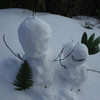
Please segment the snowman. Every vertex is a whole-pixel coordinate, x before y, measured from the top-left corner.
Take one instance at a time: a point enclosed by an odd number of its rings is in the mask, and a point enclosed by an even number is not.
[[[50,85],[52,83],[54,72],[55,67],[55,63],[53,62],[54,58],[54,55],[51,49],[50,48],[49,44],[51,36],[51,29],[49,25],[45,22],[42,20],[38,18],[36,18],[32,16],[28,17],[27,17],[21,24],[18,29],[18,34],[20,43],[25,53],[23,57],[23,59],[28,61],[29,65],[31,66],[33,71],[33,75],[34,85]]]
[[[85,63],[88,57],[88,50],[86,46],[84,44],[80,43],[71,42],[67,44],[65,48],[63,53],[65,58],[63,62],[62,62],[65,67],[66,65],[66,69],[63,67],[61,67],[60,72],[64,79],[68,82],[74,84],[79,84],[83,82],[87,79],[88,75],[87,69],[87,65]]]

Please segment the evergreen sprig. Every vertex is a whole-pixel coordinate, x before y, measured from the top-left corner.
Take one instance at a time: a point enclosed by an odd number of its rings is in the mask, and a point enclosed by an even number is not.
[[[29,87],[33,86],[33,82],[35,81],[32,81],[32,79],[33,75],[32,70],[27,61],[25,60],[23,64],[22,62],[20,69],[19,67],[19,71],[16,76],[16,80],[13,81],[15,82],[11,84],[13,84],[19,88],[15,88],[15,90],[22,90],[29,89]]]

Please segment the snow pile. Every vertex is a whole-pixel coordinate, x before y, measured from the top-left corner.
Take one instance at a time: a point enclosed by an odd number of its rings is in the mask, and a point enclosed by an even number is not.
[[[28,17],[23,21],[19,27],[18,32],[19,40],[21,44],[24,51],[25,51],[25,56],[24,54],[23,59],[28,61],[30,65],[33,69],[34,83],[34,85],[46,85],[52,83],[53,78],[54,74],[55,64],[53,61],[54,59],[54,55],[52,51],[49,46],[49,42],[51,37],[51,29],[49,25],[45,22],[42,20],[38,18],[34,18],[31,16],[29,17]]]

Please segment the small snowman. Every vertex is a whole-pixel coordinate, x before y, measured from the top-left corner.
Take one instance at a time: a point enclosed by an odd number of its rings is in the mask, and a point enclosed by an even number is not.
[[[85,63],[88,57],[88,50],[86,46],[84,44],[80,43],[71,42],[67,44],[65,48],[63,53],[64,53],[65,60],[62,62],[65,67],[66,65],[66,69],[63,67],[61,67],[60,72],[64,79],[73,84],[78,84],[83,82],[87,79],[88,75],[87,66]]]
[[[53,62],[54,58],[54,55],[51,49],[50,48],[49,43],[51,36],[51,29],[49,25],[45,22],[42,20],[38,18],[36,18],[32,16],[28,17],[21,23],[21,24],[18,29],[18,33],[20,44],[21,44],[23,49],[25,53],[23,57],[24,60],[27,60],[31,67],[32,67],[33,71],[33,75],[34,85],[46,85],[52,83],[54,72],[55,67],[55,63]]]

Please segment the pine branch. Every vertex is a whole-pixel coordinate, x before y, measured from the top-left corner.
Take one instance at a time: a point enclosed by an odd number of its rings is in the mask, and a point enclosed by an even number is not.
[[[29,87],[33,86],[33,82],[35,81],[32,81],[33,75],[32,70],[27,61],[25,60],[23,64],[22,62],[21,68],[20,66],[19,71],[16,76],[16,80],[13,81],[15,82],[11,84],[13,84],[19,88],[15,88],[15,90],[24,90],[22,89],[26,90],[24,89],[29,89]]]

